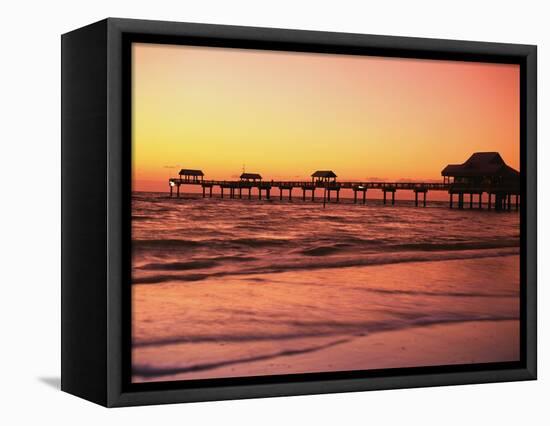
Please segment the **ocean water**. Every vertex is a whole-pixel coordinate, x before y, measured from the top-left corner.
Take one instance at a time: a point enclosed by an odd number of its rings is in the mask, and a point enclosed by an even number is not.
[[[500,213],[474,210],[450,210],[445,203],[431,202],[425,209],[406,202],[385,206],[371,200],[365,205],[354,205],[347,201],[322,207],[323,203],[205,198],[194,195],[171,200],[165,194],[133,193],[132,343],[133,381],[158,381],[247,375],[248,367],[260,363],[270,363],[269,374],[305,373],[315,369],[292,369],[293,356],[308,353],[321,353],[325,349],[372,333],[459,322],[515,320],[519,319],[519,215],[515,212]],[[357,365],[355,369],[376,369],[377,365]]]

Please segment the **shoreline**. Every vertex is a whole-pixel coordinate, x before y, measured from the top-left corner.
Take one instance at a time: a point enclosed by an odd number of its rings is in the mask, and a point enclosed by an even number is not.
[[[406,329],[378,332],[362,336],[341,337],[341,341],[318,350],[283,354],[279,356],[245,362],[228,363],[224,366],[186,373],[146,377],[134,377],[133,382],[145,382],[274,375],[397,368],[515,361],[519,360],[519,319],[517,320],[500,320],[472,321],[411,327]]]

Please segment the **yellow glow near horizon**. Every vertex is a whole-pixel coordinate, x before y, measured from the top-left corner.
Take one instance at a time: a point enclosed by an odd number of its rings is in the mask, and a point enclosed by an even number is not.
[[[340,180],[407,179],[439,181],[441,169],[449,163],[462,163],[475,151],[498,151],[509,165],[519,170],[519,66],[515,65],[303,53],[149,44],[134,44],[132,49],[133,109],[133,190],[167,191],[167,177],[182,168],[202,169],[208,179],[232,179],[239,175],[244,163],[247,171],[261,173],[264,179],[308,179],[313,170],[334,169]]]

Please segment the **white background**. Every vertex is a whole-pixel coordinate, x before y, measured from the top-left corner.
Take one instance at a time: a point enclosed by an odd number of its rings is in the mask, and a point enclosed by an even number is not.
[[[549,233],[547,221],[539,220],[539,381],[531,382],[388,391],[116,409],[108,410],[59,391],[60,327],[60,34],[109,16],[349,32],[537,44],[539,49],[539,187],[547,190],[550,184],[548,137],[550,110],[547,78],[550,74],[548,14],[544,1],[425,1],[419,0],[360,2],[342,1],[207,1],[50,1],[5,1],[1,3],[0,104],[2,108],[0,123],[0,210],[2,229],[1,237],[0,312],[0,424],[13,424],[145,424],[149,425],[186,424],[292,425],[297,424],[417,424],[428,425],[549,424],[550,379],[547,361],[549,348],[548,269],[546,265]],[[539,218],[549,217],[548,194],[539,190]]]

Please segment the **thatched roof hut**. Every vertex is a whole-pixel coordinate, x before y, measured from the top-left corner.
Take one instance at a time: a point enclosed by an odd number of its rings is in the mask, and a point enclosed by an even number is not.
[[[180,179],[184,180],[185,181],[194,181],[192,182],[202,181],[204,177],[204,173],[200,170],[188,169],[181,169],[179,172]]]
[[[329,170],[318,170],[320,171],[315,171],[311,176],[311,177],[316,178],[336,178],[337,176],[333,171]]]
[[[260,174],[256,173],[243,173],[239,176],[241,180],[250,181],[262,180],[262,178]]]
[[[334,172],[330,170],[320,170],[316,171],[311,175],[313,184],[314,183],[321,184],[331,183],[335,183],[337,175]]]
[[[179,173],[180,176],[204,176],[204,174],[201,170],[185,169],[181,169]]]
[[[442,170],[441,175],[450,180],[451,176],[457,182],[471,183],[485,181],[494,183],[501,182],[510,182],[519,181],[520,176],[519,172],[507,165],[498,152],[478,152],[473,154],[463,164],[452,164],[448,165]]]

